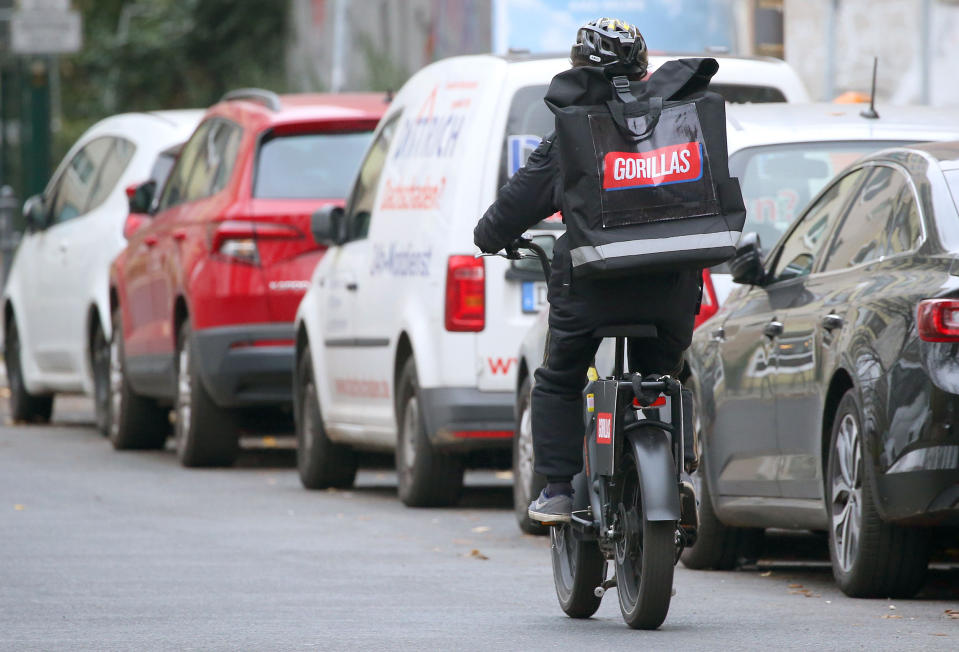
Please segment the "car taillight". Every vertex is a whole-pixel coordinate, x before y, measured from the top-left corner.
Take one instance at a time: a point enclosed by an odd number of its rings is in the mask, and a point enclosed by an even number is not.
[[[265,222],[260,222],[232,220],[226,220],[215,224],[211,236],[211,247],[212,251],[245,263],[256,265],[260,263],[258,241],[267,240],[285,240],[302,238],[303,234],[296,228],[290,225]]]
[[[445,328],[449,331],[460,331],[475,332],[482,331],[485,325],[485,271],[484,260],[470,255],[455,255],[449,257],[447,273],[446,286]]]
[[[919,302],[917,310],[917,328],[919,336],[922,340],[932,342],[959,342],[959,299],[930,299]]]
[[[704,269],[702,273],[703,275],[703,294],[699,312],[695,319],[694,328],[698,328],[702,323],[718,312],[719,306],[713,283],[712,284],[711,275],[708,269]]]

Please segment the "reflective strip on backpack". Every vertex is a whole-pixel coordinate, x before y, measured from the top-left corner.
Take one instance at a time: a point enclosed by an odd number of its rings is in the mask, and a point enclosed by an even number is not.
[[[570,251],[571,259],[573,267],[593,262],[623,257],[683,251],[703,250],[726,247],[735,247],[741,235],[739,231],[720,231],[720,232],[645,239],[617,242],[596,246],[581,246]]]

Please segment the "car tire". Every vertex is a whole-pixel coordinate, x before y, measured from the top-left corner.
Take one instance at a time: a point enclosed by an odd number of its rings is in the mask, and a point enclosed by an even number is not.
[[[49,423],[52,414],[53,394],[31,394],[26,388],[22,372],[21,357],[21,345],[15,317],[11,316],[7,324],[5,335],[5,357],[9,395],[9,402],[12,419],[16,422]]]
[[[521,384],[517,399],[516,416],[512,446],[513,493],[514,513],[520,528],[525,534],[544,535],[548,534],[549,528],[529,518],[528,513],[529,505],[547,484],[543,476],[535,472],[532,443],[531,416],[531,378],[527,375]]]
[[[830,523],[829,548],[834,577],[841,590],[850,597],[871,598],[909,598],[916,594],[924,583],[931,552],[929,529],[903,527],[884,522],[880,517],[876,504],[877,500],[864,453],[862,414],[855,391],[850,388],[840,401],[832,428],[825,486]]]
[[[112,331],[109,352],[109,403],[105,420],[108,438],[115,450],[140,450],[163,449],[169,432],[169,411],[158,406],[156,402],[135,392],[129,381],[126,368],[127,364],[124,351],[123,330],[121,311],[118,307],[112,314]]]
[[[357,470],[357,457],[355,452],[348,447],[332,443],[326,435],[316,388],[310,351],[308,345],[300,354],[294,385],[296,401],[295,428],[297,443],[297,467],[302,485],[307,489],[348,488],[353,486]]]
[[[414,360],[410,357],[404,365],[398,385],[398,438],[395,455],[398,480],[398,492],[400,500],[409,507],[446,506],[456,504],[463,488],[464,465],[461,457],[436,451],[430,442],[420,408],[418,379]]]
[[[699,468],[691,474],[697,497],[698,530],[695,544],[684,549],[680,558],[686,568],[697,570],[730,570],[736,567],[743,558],[749,559],[758,557],[764,533],[763,529],[729,527],[720,521],[714,510],[708,484],[707,460],[703,446],[700,413],[698,407],[694,410],[695,426],[699,432]]]
[[[105,438],[109,436],[110,420],[110,405],[111,401],[110,386],[110,351],[111,343],[106,337],[100,324],[97,320],[91,342],[90,356],[94,390],[94,397],[95,419],[97,428]]]
[[[193,339],[191,323],[188,317],[180,327],[177,341],[176,368],[176,393],[174,405],[175,418],[174,427],[177,455],[181,464],[186,467],[224,467],[233,465],[239,454],[239,440],[234,414],[217,406],[206,390],[195,362],[195,343]]]

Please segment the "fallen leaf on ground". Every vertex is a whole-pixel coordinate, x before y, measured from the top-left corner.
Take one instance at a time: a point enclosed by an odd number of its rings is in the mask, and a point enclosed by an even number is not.
[[[902,619],[902,616],[897,614],[884,614],[881,618],[888,619]]]
[[[466,556],[480,560],[488,560],[489,558],[485,555],[481,553],[478,549],[474,549]]]
[[[478,533],[482,533],[486,532],[490,530],[490,527],[486,526],[479,526],[472,528],[471,532]]]
[[[473,542],[472,541],[467,539],[454,538],[453,540],[452,538],[452,543],[456,545],[469,545]]]
[[[803,588],[803,585],[801,584],[795,583],[787,585],[790,588]]]
[[[14,506],[14,510],[17,511],[23,511],[25,508],[26,507],[22,504],[15,504]]]
[[[944,613],[949,617],[953,619],[959,619],[959,610],[947,609]]]
[[[277,446],[277,441],[275,437],[271,436],[266,436],[262,438],[262,446],[269,448],[273,448]]]
[[[934,633],[933,636],[937,636],[944,637],[948,636],[947,634],[943,633]]]
[[[760,575],[762,577],[768,577],[772,575],[772,571],[770,570],[766,570],[768,571],[761,572]]]

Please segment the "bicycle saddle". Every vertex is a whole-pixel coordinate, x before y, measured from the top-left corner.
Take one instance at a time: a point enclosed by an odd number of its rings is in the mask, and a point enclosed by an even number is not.
[[[656,326],[652,324],[636,324],[632,325],[605,326],[595,329],[592,333],[592,337],[603,338],[614,338],[618,337],[635,338],[654,338],[658,337],[658,331]]]

